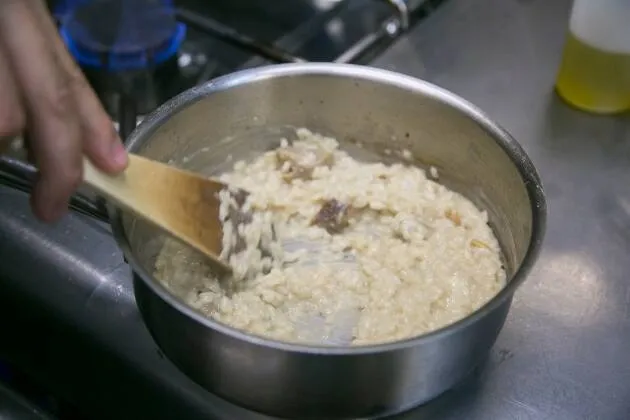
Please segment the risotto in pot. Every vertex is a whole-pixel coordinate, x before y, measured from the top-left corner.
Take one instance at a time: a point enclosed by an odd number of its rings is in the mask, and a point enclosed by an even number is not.
[[[223,183],[251,192],[240,209],[249,214],[247,223],[235,224],[229,215],[237,200],[228,190],[222,193],[221,217],[224,221],[223,256],[234,269],[234,277],[218,280],[201,256],[177,241],[168,239],[156,261],[155,276],[173,293],[206,316],[238,329],[277,340],[307,344],[364,345],[395,341],[427,333],[466,317],[489,300],[505,285],[506,277],[497,240],[488,224],[487,214],[461,195],[436,182],[437,172],[433,167],[428,173],[412,165],[360,162],[340,149],[336,140],[300,129],[296,140],[290,143],[284,139],[277,149],[265,153],[250,162],[236,162],[232,171],[221,176]]]

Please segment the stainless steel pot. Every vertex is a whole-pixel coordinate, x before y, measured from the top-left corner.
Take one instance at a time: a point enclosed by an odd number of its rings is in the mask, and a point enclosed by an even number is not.
[[[239,405],[271,415],[293,418],[343,418],[378,417],[403,411],[430,400],[458,383],[487,355],[505,321],[513,294],[535,261],[545,230],[546,208],[542,187],[534,166],[516,141],[475,107],[455,95],[426,82],[391,72],[358,66],[331,64],[291,64],[258,68],[235,73],[182,93],[146,118],[129,139],[129,151],[196,170],[218,172],[229,168],[229,156],[245,160],[277,144],[280,137],[291,132],[291,127],[303,127],[334,136],[353,153],[360,153],[364,159],[396,160],[384,150],[406,148],[421,158],[416,164],[437,166],[442,182],[459,191],[487,210],[501,244],[510,283],[494,299],[466,319],[427,335],[389,344],[352,348],[313,347],[282,343],[249,335],[203,317],[173,296],[152,275],[155,257],[164,239],[153,229],[130,216],[111,208],[111,217],[117,241],[135,272],[135,296],[145,322],[164,354],[186,374],[209,391]]]

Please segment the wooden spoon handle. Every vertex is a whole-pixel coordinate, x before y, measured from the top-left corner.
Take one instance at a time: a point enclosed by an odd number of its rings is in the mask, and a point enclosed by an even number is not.
[[[176,220],[179,208],[173,209],[173,201],[181,198],[178,193],[182,193],[186,188],[187,177],[181,182],[182,174],[189,175],[168,165],[135,155],[128,154],[128,167],[122,173],[115,175],[110,175],[98,169],[85,157],[83,163],[83,180],[100,194],[120,207],[137,215],[171,232],[181,229]],[[174,188],[178,184],[182,184],[180,188]]]
[[[116,202],[116,204],[126,207],[127,202],[133,201],[130,192],[131,189],[126,176],[126,172],[116,176],[109,175],[96,168],[87,158],[83,158],[83,182],[93,188],[101,195],[108,199]],[[132,159],[129,159],[129,165],[132,166]]]
[[[101,195],[113,202],[117,205],[129,211],[149,216],[151,215],[155,216],[155,209],[148,207],[154,203],[148,203],[142,199],[144,195],[138,188],[143,188],[137,177],[141,174],[142,159],[130,154],[128,166],[125,171],[117,175],[112,175],[105,173],[98,169],[86,158],[83,159],[83,181]],[[146,176],[150,179],[150,174],[146,174]],[[154,222],[159,222],[156,220],[150,220]]]
[[[189,244],[226,268],[225,264],[217,260],[221,250],[222,228],[219,219],[219,202],[216,194],[224,187],[221,183],[178,169],[166,164],[135,155],[129,153],[129,162],[126,170],[117,175],[109,175],[96,168],[88,159],[84,158],[83,181],[97,192],[118,206],[150,222],[165,231]]]

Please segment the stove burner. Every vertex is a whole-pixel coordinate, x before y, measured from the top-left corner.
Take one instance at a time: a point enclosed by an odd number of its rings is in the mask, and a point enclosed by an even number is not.
[[[173,82],[179,79],[177,59],[179,49],[186,36],[186,26],[176,20],[175,8],[171,0],[65,0],[57,4],[55,11],[59,24],[59,31],[68,49],[82,69],[111,118],[120,124],[120,134],[123,139],[135,128],[137,116],[149,112],[180,90]]]
[[[101,69],[110,72],[141,70],[154,67],[174,56],[185,37],[186,27],[176,21],[174,7],[170,0],[75,0],[66,2],[62,11],[60,33],[69,50],[81,66]]]

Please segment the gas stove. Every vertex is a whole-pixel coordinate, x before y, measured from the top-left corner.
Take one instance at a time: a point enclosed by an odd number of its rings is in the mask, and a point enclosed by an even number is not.
[[[366,62],[400,35],[422,14],[430,10],[431,2],[423,0],[275,0],[269,3],[258,0],[241,0],[230,2],[211,2],[199,0],[66,0],[59,1],[54,9],[62,37],[112,117],[120,123],[123,136],[132,129],[138,115],[145,114],[181,91],[220,75],[239,69],[273,63],[311,61]]]
[[[111,419],[231,419],[256,420],[271,419],[214,397],[187,378],[162,355],[140,318],[133,295],[130,271],[113,239],[101,207],[82,193],[73,198],[71,214],[54,226],[40,224],[30,214],[27,194],[34,169],[13,158],[5,158],[0,166],[0,315],[3,320],[0,348],[0,385],[0,415],[11,406],[3,402],[20,393],[13,405],[31,413],[16,418]],[[427,16],[440,4],[440,0],[295,0],[210,2],[202,0],[67,0],[55,2],[53,9],[62,37],[125,138],[141,117],[181,91],[236,69],[282,62],[325,61],[367,63],[412,25]]]

